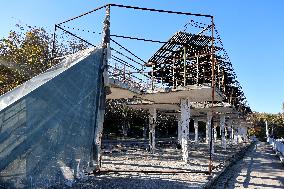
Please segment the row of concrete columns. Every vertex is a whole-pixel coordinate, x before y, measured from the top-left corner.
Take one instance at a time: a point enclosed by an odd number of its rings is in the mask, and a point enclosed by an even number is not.
[[[187,162],[188,158],[188,154],[189,150],[188,151],[189,134],[190,110],[190,102],[186,99],[182,99],[180,104],[181,112],[178,118],[178,141],[181,146],[182,152],[183,161]],[[231,144],[238,144],[240,136],[246,140],[247,131],[245,127],[233,127],[232,120],[228,120],[226,123],[226,119],[225,115],[220,115],[220,123],[221,143],[221,147],[226,150],[227,146],[227,141],[226,139],[229,132],[229,139]],[[150,150],[153,154],[155,151],[155,135],[156,119],[157,113],[155,107],[149,111],[150,115],[149,120],[149,144]],[[210,111],[207,115],[206,130],[206,143],[210,144],[211,138],[212,136],[214,141],[215,141],[217,137],[216,127],[212,124],[212,115]],[[197,145],[199,141],[198,138],[198,119],[194,119],[194,130],[195,136],[194,141]],[[214,143],[213,141],[212,145],[211,152],[214,153]],[[211,126],[213,131],[211,134]]]

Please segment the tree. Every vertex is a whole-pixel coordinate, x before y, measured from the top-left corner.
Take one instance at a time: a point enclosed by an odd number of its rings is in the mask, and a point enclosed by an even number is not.
[[[70,38],[65,39],[62,35],[60,39],[56,38],[55,43],[57,48],[53,52],[53,35],[47,32],[44,28],[40,27],[23,26],[16,24],[16,31],[10,31],[9,36],[0,40],[0,75],[1,73],[0,82],[0,95],[5,93],[33,77],[45,71],[59,61],[52,58],[54,57],[63,56],[70,53],[74,53],[88,46],[78,39],[68,37]]]
[[[283,113],[273,114],[265,113],[253,112],[255,113],[251,114],[249,118],[248,118],[250,122],[252,122],[254,127],[249,130],[250,135],[255,135],[261,139],[262,139],[263,141],[266,136],[265,131],[266,133],[265,126],[265,122],[267,121],[270,131],[270,135],[273,135],[278,138],[284,137],[284,115]]]

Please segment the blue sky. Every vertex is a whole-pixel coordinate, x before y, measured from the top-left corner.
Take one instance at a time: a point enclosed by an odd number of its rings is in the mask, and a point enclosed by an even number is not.
[[[178,11],[197,13],[210,14],[215,17],[215,23],[218,29],[225,47],[231,59],[233,66],[250,105],[254,111],[276,113],[282,111],[282,102],[284,102],[284,61],[280,55],[284,55],[284,40],[283,36],[284,30],[284,13],[283,9],[284,5],[284,1],[280,0],[229,0],[136,0],[106,1],[92,0],[10,0],[1,2],[0,19],[0,38],[7,36],[8,32],[13,29],[15,24],[20,22],[24,24],[39,26],[43,26],[52,31],[55,24],[74,16],[78,15],[106,3],[112,3]],[[141,18],[141,24],[147,23],[146,19]],[[159,32],[157,30],[152,32]]]

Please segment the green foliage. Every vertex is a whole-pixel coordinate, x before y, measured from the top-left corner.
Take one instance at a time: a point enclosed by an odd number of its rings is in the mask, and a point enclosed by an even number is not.
[[[135,138],[139,138],[143,137],[143,131],[147,138],[149,133],[144,131],[147,131],[149,122],[149,113],[147,110],[139,109],[132,109],[125,105],[128,101],[125,99],[118,100],[108,100],[106,104],[105,118],[104,127],[104,135],[107,137],[113,136],[114,137],[124,137],[123,131],[123,127],[127,127],[127,137]],[[171,137],[177,135],[177,124],[175,116],[170,116],[157,113],[156,129],[156,133],[157,137]]]
[[[11,31],[6,38],[0,39],[0,75],[1,73],[0,82],[0,95],[5,93],[26,81],[51,67],[59,61],[52,59],[52,56],[56,57],[63,56],[67,54],[76,52],[81,49],[86,48],[86,45],[78,40],[79,39],[70,38],[66,40],[58,39],[55,40],[56,50],[52,52],[53,44],[53,35],[49,33],[43,28],[39,27],[23,26],[16,24],[16,31]]]
[[[18,85],[50,67],[51,53],[51,36],[42,28],[29,27],[25,28],[17,25],[19,31],[11,31],[8,36],[8,37],[0,40],[0,53],[1,67],[5,66],[7,68],[0,70],[5,73],[9,68],[11,74],[13,73],[14,78],[16,78],[16,83],[11,83],[13,85]],[[9,79],[7,78],[2,78],[2,83],[4,79]],[[9,83],[8,81],[4,82],[10,84]]]
[[[148,120],[148,112],[144,110],[140,109],[139,110],[131,109],[130,107],[126,106],[127,100],[125,99],[121,99],[117,100],[108,100],[106,104],[105,118],[104,127],[104,134],[107,135],[112,134],[116,136],[123,136],[123,128],[126,127],[127,129],[127,136],[132,137],[137,137],[139,138],[143,136],[143,131],[144,127]]]
[[[253,123],[254,128],[250,129],[249,132],[250,135],[255,135],[261,139],[262,139],[263,141],[266,136],[266,131],[265,126],[266,128],[266,122],[265,124],[266,120],[270,131],[270,134],[278,138],[284,137],[284,113],[273,114],[265,113],[254,112],[254,113],[250,115],[249,120],[249,121]]]

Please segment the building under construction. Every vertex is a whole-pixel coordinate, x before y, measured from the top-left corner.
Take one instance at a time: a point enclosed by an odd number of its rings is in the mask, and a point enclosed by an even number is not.
[[[146,109],[149,113],[149,147],[150,155],[154,155],[157,150],[155,130],[157,117],[157,112],[174,115],[178,121],[178,141],[182,149],[174,153],[180,153],[180,160],[188,165],[190,154],[189,125],[190,119],[194,120],[195,137],[194,142],[199,144],[198,131],[198,122],[206,122],[206,135],[204,144],[207,148],[208,162],[206,170],[191,170],[183,171],[179,170],[163,171],[140,170],[136,172],[175,174],[176,173],[194,173],[212,174],[213,170],[216,124],[220,127],[222,149],[226,151],[228,138],[238,145],[240,137],[244,142],[248,141],[247,129],[251,126],[246,120],[246,115],[251,112],[243,92],[217,30],[212,15],[206,15],[111,4],[108,4],[55,25],[54,42],[53,46],[54,60],[60,62],[51,69],[33,78],[22,85],[0,97],[0,115],[1,121],[0,140],[0,160],[1,164],[0,169],[1,182],[8,186],[21,187],[36,186],[32,183],[39,183],[44,187],[63,182],[71,183],[76,179],[82,178],[87,174],[103,174],[113,172],[135,172],[131,170],[113,169],[104,169],[103,155],[101,145],[103,129],[105,102],[109,100],[129,99],[122,104],[131,108]],[[162,15],[162,18],[173,15],[183,16],[187,21],[182,29],[177,29],[168,25],[170,35],[165,40],[123,35],[111,28],[118,25],[112,19],[112,10],[123,13],[127,10],[144,13]],[[65,38],[73,38],[83,43],[84,49],[73,54],[57,57],[56,53],[62,48],[57,45],[56,41],[64,41]],[[95,21],[103,26],[97,30],[92,30]],[[92,22],[83,21],[83,19],[93,15]],[[45,178],[51,179],[53,183],[44,183]],[[135,42],[143,42],[144,46],[131,44]],[[142,53],[141,47],[149,53]],[[66,44],[65,48],[69,48],[70,44]],[[207,23],[200,22],[203,18]],[[19,137],[14,144],[15,138]],[[129,34],[133,32],[126,30]]]

